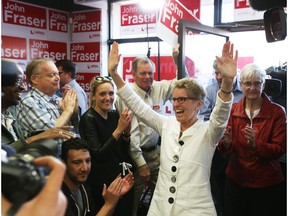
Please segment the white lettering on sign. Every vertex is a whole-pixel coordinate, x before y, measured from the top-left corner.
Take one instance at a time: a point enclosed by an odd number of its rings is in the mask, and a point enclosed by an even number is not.
[[[57,20],[67,21],[66,20],[66,16],[62,14],[58,13],[52,11],[52,14],[50,18]]]
[[[134,4],[135,5],[129,5],[121,7],[121,26],[135,25],[140,24],[147,23],[151,23],[155,22],[156,24],[156,13],[143,13],[140,11],[139,10],[139,6]]]
[[[13,58],[20,59],[24,58],[24,56],[26,51],[25,49],[21,49],[13,48],[15,49],[7,48],[1,48],[1,57],[8,58]]]
[[[122,13],[134,13],[138,12],[138,7],[134,5],[129,5],[128,7],[126,6],[125,5]]]
[[[17,3],[10,4],[8,1],[7,4],[4,8],[4,22],[7,23],[13,23],[17,24],[30,26],[44,28],[45,26],[45,19],[34,18],[30,16],[26,16],[17,14],[14,12],[19,12],[24,13],[26,12],[24,7],[17,5]]]
[[[183,11],[179,8],[177,3],[174,3],[170,1],[172,0],[168,0],[167,4],[166,2],[166,7],[164,7],[163,11],[162,22],[165,23],[166,23],[168,19],[169,27],[169,28],[173,30],[174,32],[178,33],[178,20],[182,18],[183,18]],[[177,15],[180,18],[176,18],[173,14],[173,13]]]
[[[165,5],[170,8],[171,11],[176,13],[180,18],[183,18],[183,11],[179,8],[177,3],[174,3],[170,1],[172,0],[168,0],[168,1]]]
[[[73,50],[77,51],[78,50],[83,51],[85,49],[84,46],[85,45],[81,45],[77,44],[78,45],[72,44],[72,49],[70,50],[75,51]]]
[[[99,53],[77,53],[76,51],[72,51],[71,54],[71,59],[74,61],[98,61]]]
[[[133,62],[131,59],[128,64],[129,64],[128,67],[125,72],[128,73],[132,73],[132,66]]]
[[[86,19],[86,15],[84,14],[80,14],[73,16],[73,22],[78,21],[85,21]]]
[[[33,41],[33,43],[31,45],[32,48],[37,48],[48,49],[49,47],[48,43],[45,43],[41,41],[39,42]]]
[[[61,31],[66,32],[67,30],[68,29],[66,24],[64,23],[58,22],[58,21],[54,19],[50,19],[50,24],[49,28],[51,29],[55,29],[54,28]]]
[[[5,22],[14,23],[19,23],[21,25],[25,25],[37,27],[45,27],[45,20],[43,19],[35,18],[27,16],[28,17],[21,15],[15,14],[11,11],[5,11],[4,16],[4,20]]]
[[[82,75],[77,74],[77,81],[83,81],[84,80],[84,76]]]
[[[31,48],[31,58],[51,58],[55,60],[59,60],[67,58],[66,57],[66,53],[56,52],[51,52],[39,50],[38,48]]]
[[[100,30],[101,24],[101,22],[82,22],[84,23],[73,22],[73,29],[74,33],[76,30],[76,32],[95,31]]]
[[[133,25],[145,23],[150,22],[153,20],[155,20],[156,16],[155,14],[145,14],[131,15],[126,14],[122,15],[121,25],[123,26],[128,25]]]
[[[89,92],[90,90],[90,83],[79,83],[79,85],[83,88],[85,92]]]
[[[50,29],[58,31],[67,32],[68,30],[67,17],[64,15],[60,13],[57,13],[52,11],[52,12],[49,22],[49,29]]]
[[[21,6],[17,5],[17,3],[12,4],[11,5],[8,1],[7,4],[4,8],[4,9],[13,11],[18,12],[25,12],[25,8]]]

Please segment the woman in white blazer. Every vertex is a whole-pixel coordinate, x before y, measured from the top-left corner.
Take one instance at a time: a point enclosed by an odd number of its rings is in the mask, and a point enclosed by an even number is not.
[[[149,210],[148,216],[196,216],[209,215],[216,216],[216,212],[212,198],[210,188],[210,171],[211,163],[215,147],[222,136],[227,124],[233,100],[233,80],[236,75],[238,52],[236,51],[233,58],[233,50],[234,46],[228,41],[223,47],[221,58],[217,57],[219,69],[223,77],[221,88],[218,93],[216,104],[211,115],[210,121],[206,122],[198,118],[198,112],[202,105],[206,95],[203,86],[191,78],[185,78],[177,81],[174,88],[172,101],[175,116],[164,116],[155,112],[139,98],[129,86],[123,80],[117,72],[117,68],[120,58],[117,41],[113,43],[108,62],[108,69],[118,89],[118,94],[135,115],[161,135],[160,169],[156,187]]]

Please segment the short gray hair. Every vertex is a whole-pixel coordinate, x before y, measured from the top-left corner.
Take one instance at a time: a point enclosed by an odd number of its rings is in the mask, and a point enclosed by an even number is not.
[[[252,63],[244,66],[244,67],[240,73],[240,82],[242,82],[246,79],[252,77],[256,77],[260,78],[260,81],[264,83],[265,81],[266,75],[266,71],[260,68],[258,65]]]

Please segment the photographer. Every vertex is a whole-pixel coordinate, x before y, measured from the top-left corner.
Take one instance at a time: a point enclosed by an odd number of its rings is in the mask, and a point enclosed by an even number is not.
[[[1,206],[2,206],[1,210],[1,214],[9,216],[11,215],[24,216],[39,215],[59,216],[64,215],[65,209],[66,209],[67,201],[64,195],[60,189],[62,184],[63,178],[65,171],[65,165],[54,157],[50,156],[44,156],[38,158],[33,161],[35,165],[40,166],[44,166],[50,168],[51,170],[49,177],[48,177],[45,185],[42,189],[39,194],[32,199],[22,204],[18,210],[14,208],[13,203],[9,202],[7,198],[2,193]]]

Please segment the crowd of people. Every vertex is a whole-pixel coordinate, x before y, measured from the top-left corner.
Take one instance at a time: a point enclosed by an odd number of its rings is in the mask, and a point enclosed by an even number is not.
[[[128,86],[116,70],[121,57],[117,41],[113,42],[108,60],[108,72],[110,76],[97,76],[91,79],[89,102],[85,93],[76,81],[77,73],[76,65],[70,60],[54,61],[50,59],[36,58],[27,65],[26,74],[31,89],[25,92],[23,71],[14,61],[1,59],[1,83],[2,99],[1,132],[2,160],[19,153],[32,143],[47,139],[53,139],[57,142],[58,150],[54,156],[44,156],[34,159],[35,165],[48,168],[46,181],[39,193],[19,205],[12,202],[2,193],[2,215],[45,215],[88,216],[136,216],[141,196],[145,187],[150,186],[152,197],[147,216],[203,215],[216,216],[265,215],[286,216],[285,178],[280,166],[279,159],[286,151],[286,110],[278,104],[272,102],[264,92],[266,72],[254,64],[247,64],[237,77],[238,50],[234,50],[234,45],[228,41],[223,45],[222,56],[217,56],[213,64],[216,80],[205,88],[198,80],[188,77],[170,80],[154,81],[154,63],[148,57],[137,57],[133,63],[133,73],[134,83]],[[172,104],[174,116],[163,115],[163,106],[170,99]],[[173,51],[174,62],[177,62],[179,45]],[[116,91],[119,97],[115,100]]]

